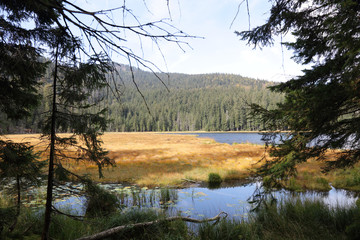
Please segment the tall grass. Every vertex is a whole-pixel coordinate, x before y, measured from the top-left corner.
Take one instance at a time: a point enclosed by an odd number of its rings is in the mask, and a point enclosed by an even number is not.
[[[164,222],[146,228],[128,229],[108,239],[162,239],[185,239],[189,240],[245,239],[253,240],[260,239],[360,239],[360,213],[359,206],[331,207],[319,200],[286,199],[272,205],[264,205],[254,212],[250,213],[246,219],[230,219],[221,220],[218,224],[208,223],[194,227],[184,222]],[[105,230],[116,226],[158,220],[166,217],[163,211],[151,209],[136,209],[128,208],[128,209],[102,217],[87,219],[81,222],[61,215],[54,215],[51,227],[51,236],[55,239],[73,239]],[[41,233],[43,215],[38,211],[23,211],[16,228],[12,234],[4,230],[0,239],[38,239]],[[360,205],[360,201],[356,204]]]
[[[122,232],[115,235],[110,239],[177,239],[188,239],[189,230],[187,226],[184,222],[180,221],[174,222],[165,222],[158,224],[156,224],[150,227],[144,228],[128,229]],[[145,222],[153,221],[164,218],[167,216],[161,212],[150,209],[142,209],[144,210],[136,209],[130,209],[121,214],[115,215],[110,218],[104,220],[100,227],[105,230],[113,227],[122,225]]]
[[[52,222],[50,226],[50,235],[53,239],[66,240],[70,240],[100,232],[116,226],[137,223],[152,221],[164,218],[164,214],[158,211],[150,209],[132,209],[130,210],[117,213],[102,217],[93,218],[82,221],[75,220],[66,216],[57,214],[52,217]],[[108,239],[182,239],[188,239],[188,229],[185,223],[180,221],[173,222],[158,224],[148,228],[139,228],[126,230]],[[20,217],[17,225],[14,231],[10,233],[5,229],[1,232],[0,239],[22,239],[31,240],[40,239],[43,223],[43,215],[33,211],[25,211]]]
[[[337,170],[332,173],[330,177],[331,177],[333,186],[337,188],[340,188],[349,190],[360,191],[360,169],[358,165],[353,168]]]
[[[255,212],[251,214],[248,220],[230,220],[223,222],[215,227],[209,224],[204,225],[199,229],[199,239],[280,239],[360,239],[359,230],[360,220],[358,224],[356,219],[360,218],[360,213],[358,207],[338,207],[332,208],[320,201],[285,200],[276,204],[261,208]]]

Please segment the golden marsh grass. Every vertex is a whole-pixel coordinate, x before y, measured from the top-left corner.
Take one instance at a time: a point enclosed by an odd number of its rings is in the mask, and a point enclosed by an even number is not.
[[[104,174],[105,178],[101,179],[97,178],[98,171],[96,166],[87,163],[71,161],[67,161],[64,165],[77,174],[90,174],[94,180],[104,182],[126,182],[149,186],[155,186],[180,185],[184,179],[188,179],[196,181],[206,181],[209,173],[213,172],[217,173],[224,179],[241,179],[246,177],[248,173],[248,169],[262,157],[264,153],[264,147],[260,145],[246,144],[239,144],[233,145],[218,143],[211,139],[202,138],[198,138],[193,135],[184,135],[149,133],[105,133],[102,137],[105,149],[109,150],[109,156],[115,160],[116,166],[104,169]],[[18,142],[23,141],[30,142],[33,144],[39,144],[39,135],[9,135],[5,137]],[[38,145],[38,150],[45,146]]]
[[[98,179],[98,170],[96,165],[83,162],[66,161],[63,165],[78,174],[89,174],[95,181],[104,182],[127,182],[145,186],[180,186],[184,183],[184,179],[198,181],[207,181],[209,173],[218,173],[224,180],[234,180],[243,179],[248,176],[250,170],[265,154],[264,146],[251,144],[236,144],[232,145],[216,142],[212,139],[198,138],[194,135],[184,135],[156,133],[105,133],[102,137],[105,149],[109,151],[109,156],[115,160],[116,166],[103,169],[104,178]],[[352,176],[339,171],[326,175],[321,172],[321,168],[325,164],[312,160],[305,163],[299,164],[297,168],[298,176],[289,182],[294,185],[288,188],[298,190],[304,189],[328,190],[329,186],[326,181],[334,183],[339,182],[344,183],[345,176]],[[7,138],[17,142],[29,142],[36,145],[36,149],[43,150],[45,145],[39,143],[40,134],[24,134],[22,135],[6,135]],[[327,154],[327,161],[335,158],[337,150],[329,150]],[[356,173],[355,180],[360,182],[360,173]]]

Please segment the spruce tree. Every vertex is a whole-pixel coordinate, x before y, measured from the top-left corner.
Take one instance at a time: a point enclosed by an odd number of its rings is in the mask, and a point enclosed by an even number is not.
[[[39,103],[40,95],[37,90],[40,84],[39,80],[44,73],[48,64],[41,55],[43,51],[30,43],[38,40],[41,41],[47,38],[47,35],[40,23],[47,20],[45,15],[41,14],[41,20],[36,18],[37,27],[30,31],[21,27],[21,22],[31,14],[33,6],[28,6],[22,2],[16,5],[16,1],[0,1],[0,84],[1,88],[0,101],[0,113],[9,121],[16,121],[29,116],[33,108]],[[16,211],[12,218],[15,222],[9,224],[9,230],[12,231],[16,224],[20,212],[22,188],[28,184],[39,184],[43,163],[38,161],[38,155],[28,143],[15,143],[11,141],[5,140],[0,136],[0,180],[3,185],[15,180],[16,198]],[[8,217],[1,214],[1,219]],[[2,209],[1,213],[7,213]],[[3,132],[0,128],[0,134]]]
[[[236,32],[240,37],[251,45],[262,47],[272,45],[275,37],[290,33],[295,37],[295,41],[282,43],[294,51],[294,59],[299,63],[310,66],[303,70],[303,75],[294,78],[271,88],[271,90],[285,94],[285,101],[277,106],[275,110],[268,111],[258,105],[253,105],[253,114],[260,117],[266,124],[266,130],[274,131],[263,136],[268,140],[271,157],[256,173],[260,176],[267,177],[268,181],[276,184],[292,175],[296,174],[296,165],[311,158],[324,160],[327,149],[339,149],[337,156],[335,161],[328,161],[325,170],[352,166],[360,160],[360,67],[359,63],[360,59],[360,2],[355,0],[321,0],[309,1],[275,0],[272,4],[270,15],[266,23],[248,31]],[[290,134],[283,135],[283,141],[277,142],[279,138],[276,131],[290,129]]]
[[[46,80],[52,84],[52,106],[47,119],[43,119],[44,133],[49,139],[50,145],[47,195],[44,227],[42,239],[49,239],[49,226],[51,221],[52,203],[52,195],[55,172],[70,173],[64,169],[61,163],[63,159],[69,158],[63,150],[77,145],[79,139],[85,143],[84,153],[80,158],[94,162],[98,165],[100,176],[102,167],[112,162],[106,155],[106,151],[101,148],[100,133],[105,130],[108,122],[106,118],[106,108],[100,108],[97,104],[107,97],[99,94],[99,90],[107,87],[118,98],[118,85],[114,84],[112,76],[108,72],[119,72],[110,57],[116,54],[125,57],[130,65],[131,73],[134,63],[150,70],[162,81],[155,70],[159,70],[156,65],[141,56],[136,55],[123,36],[134,35],[142,39],[149,39],[158,46],[162,40],[178,44],[186,44],[179,39],[190,37],[164,20],[142,23],[124,3],[116,8],[107,10],[90,11],[69,0],[12,0],[0,2],[1,52],[1,83],[10,93],[0,97],[0,110],[11,116],[17,117],[28,113],[31,106],[35,105],[38,100],[36,87],[38,78],[44,74],[46,64],[40,57],[44,55],[53,61],[53,70],[52,77]],[[70,136],[60,137],[57,132],[72,132]],[[121,22],[117,23],[113,21],[112,16],[120,16]],[[126,16],[131,18],[128,23]]]
[[[17,218],[20,214],[21,204],[21,192],[28,186],[34,185],[37,186],[41,184],[41,178],[43,175],[42,169],[46,163],[43,161],[39,161],[39,154],[34,152],[33,146],[32,146],[27,143],[15,143],[11,141],[0,141],[0,182],[3,186],[10,183],[15,182],[14,187],[16,194],[16,212],[14,216],[14,223],[12,223],[9,229],[10,231],[14,229],[17,222]]]

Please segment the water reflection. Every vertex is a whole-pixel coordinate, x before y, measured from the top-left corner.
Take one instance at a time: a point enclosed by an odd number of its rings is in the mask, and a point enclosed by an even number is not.
[[[153,208],[166,210],[169,215],[175,215],[180,212],[183,215],[198,218],[203,218],[212,217],[223,211],[228,213],[230,217],[247,219],[247,215],[252,206],[247,201],[250,196],[254,193],[257,184],[251,184],[240,186],[212,189],[201,187],[197,187],[182,189],[153,189],[130,187],[116,186],[116,184],[110,184],[113,186],[102,185],[115,194],[118,198],[123,208]],[[298,193],[282,190],[275,193],[275,196],[279,199],[292,199],[299,198],[303,200],[307,199],[314,200],[321,199],[327,204],[332,207],[341,206],[350,206],[354,204],[358,197],[356,194],[343,190],[337,190],[333,188],[328,192],[313,192]],[[71,209],[72,212],[81,215],[85,213],[84,205],[85,201],[85,197],[69,197],[57,201],[55,205],[59,208]]]

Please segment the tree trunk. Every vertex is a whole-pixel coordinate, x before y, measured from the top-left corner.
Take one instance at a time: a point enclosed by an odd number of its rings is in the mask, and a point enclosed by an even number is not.
[[[21,191],[20,178],[17,174],[16,178],[16,182],[17,198],[17,205],[16,216],[14,222],[9,228],[9,232],[12,232],[17,224],[18,218],[20,214],[21,200]]]
[[[21,189],[20,182],[20,178],[17,174],[16,180],[17,196],[17,209],[16,216],[18,217],[20,214],[21,198]]]
[[[54,71],[53,86],[52,112],[51,121],[51,130],[50,153],[49,160],[48,179],[47,188],[46,203],[44,225],[42,236],[41,240],[49,240],[49,230],[51,218],[53,187],[54,166],[55,146],[56,124],[56,114],[57,110],[56,103],[56,88],[57,82],[58,60],[58,47],[57,45],[56,52],[55,67]]]

